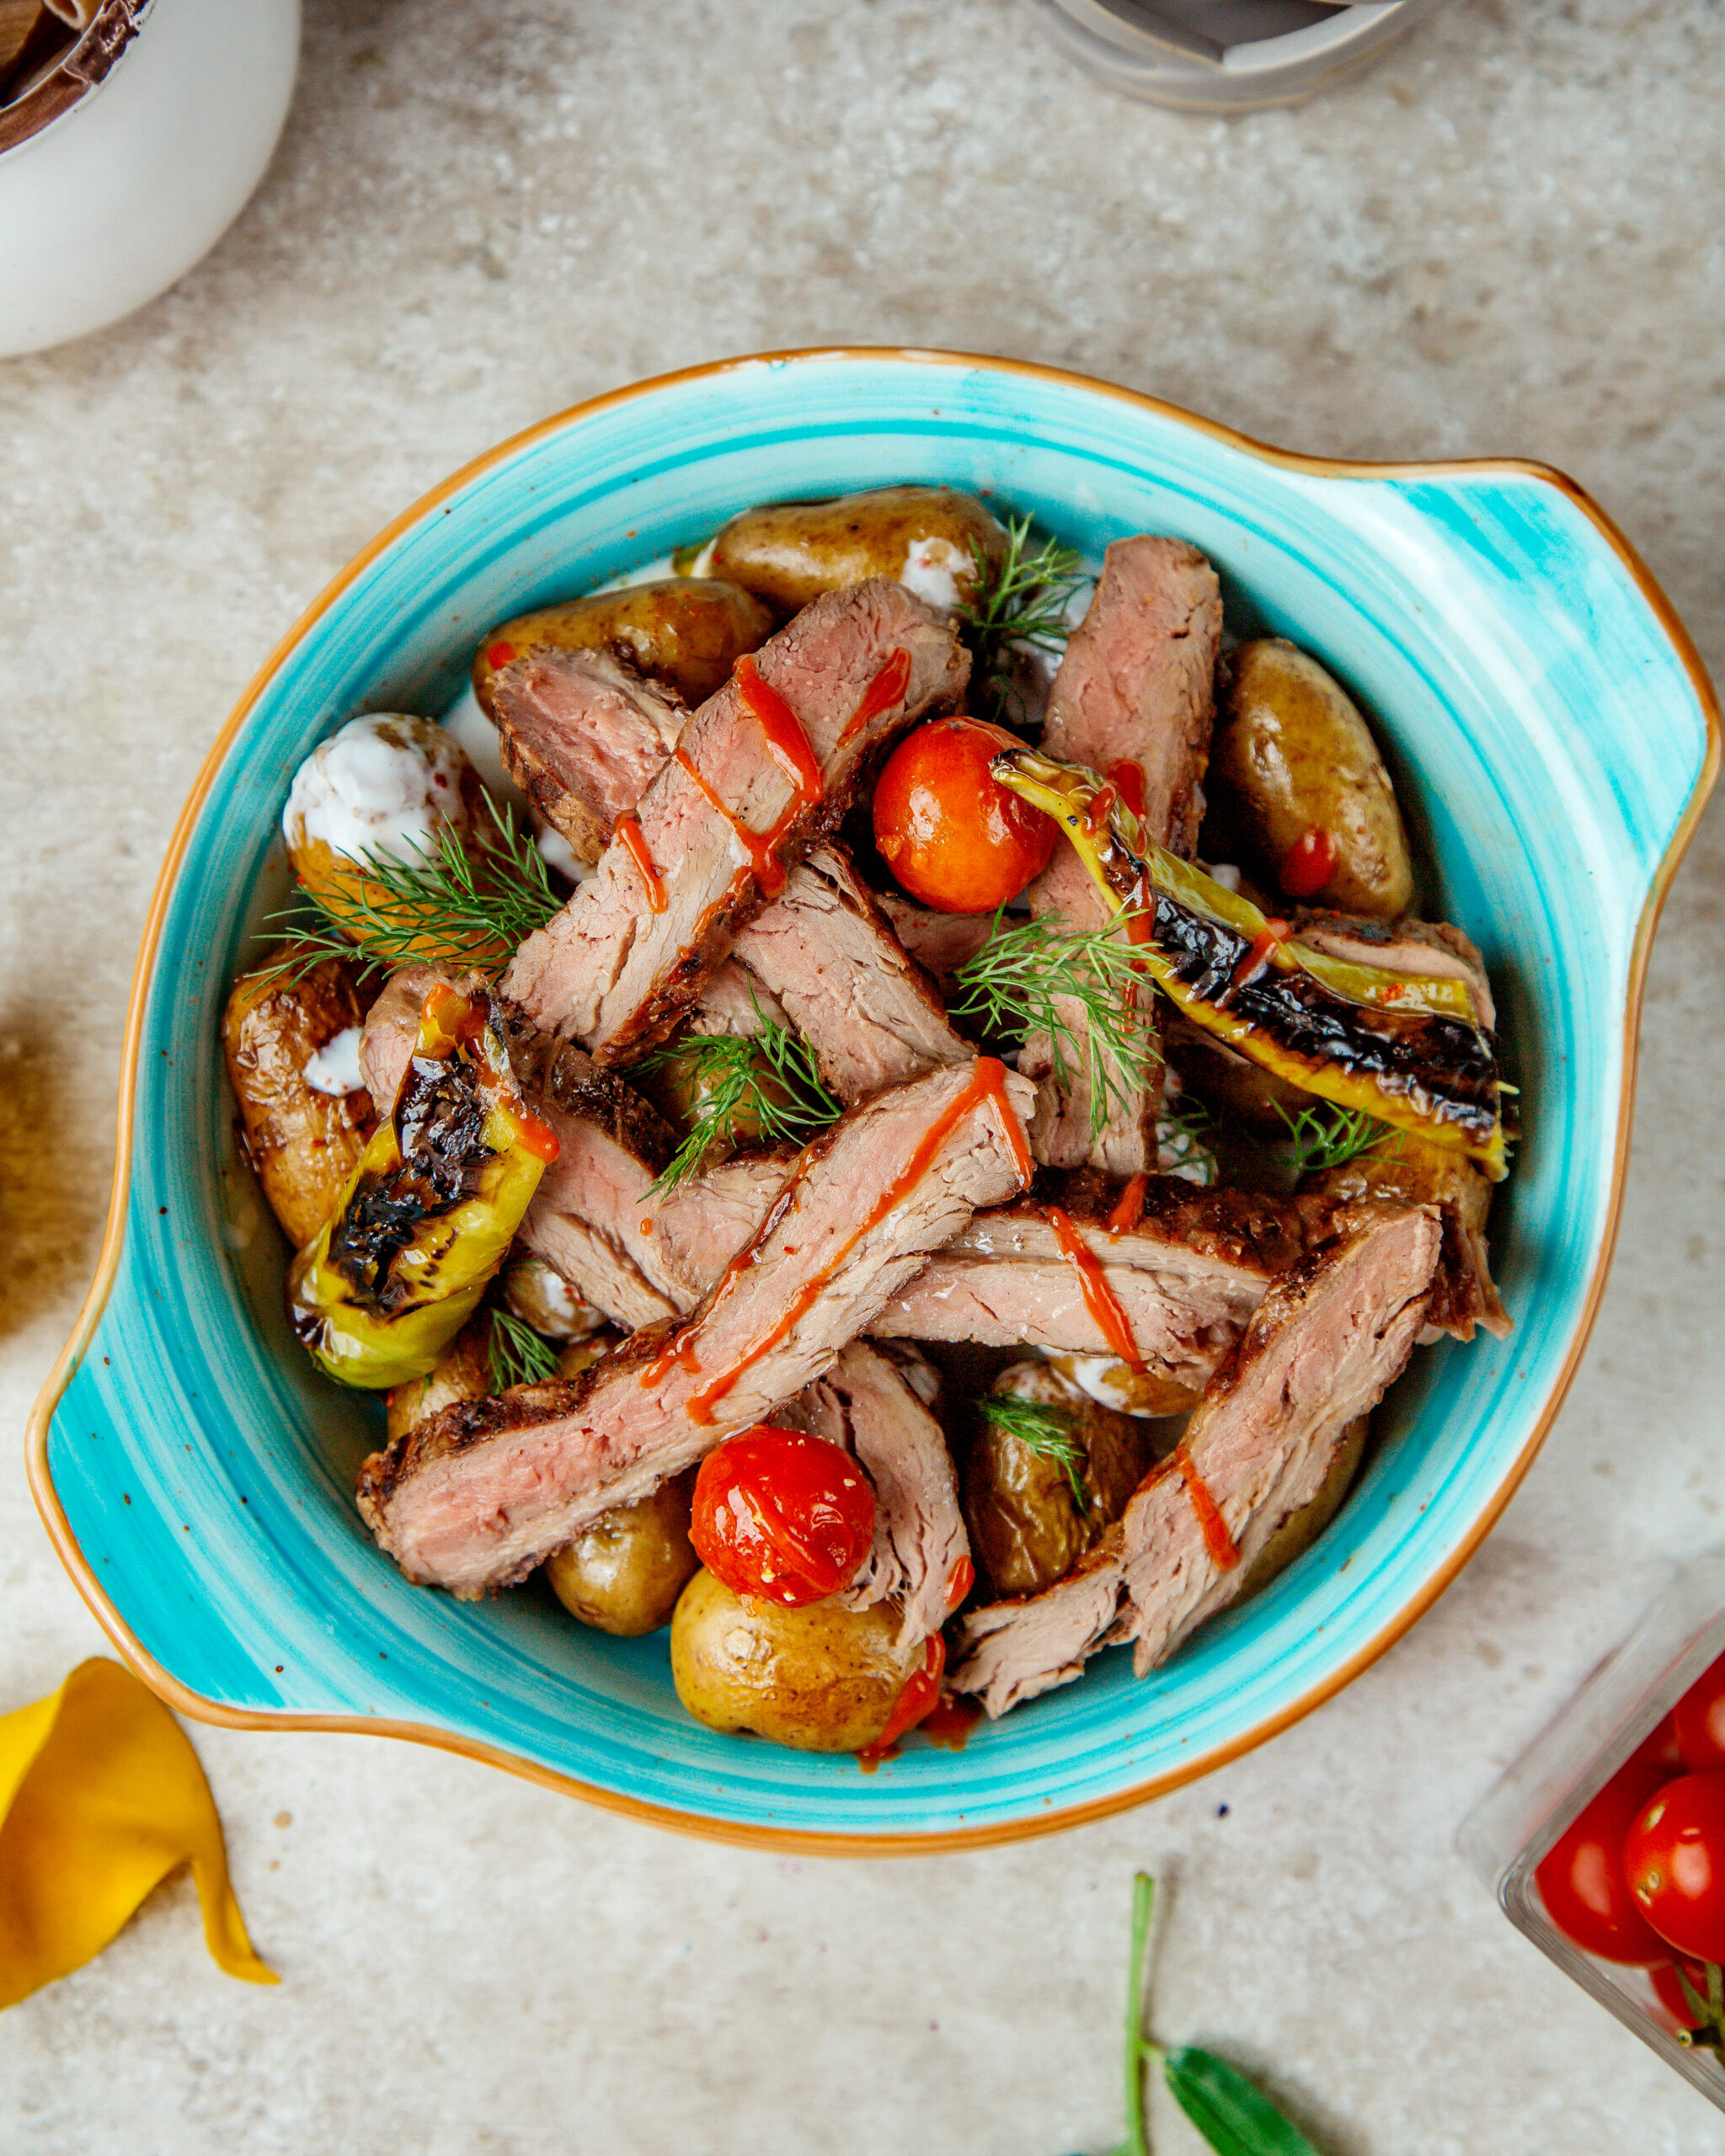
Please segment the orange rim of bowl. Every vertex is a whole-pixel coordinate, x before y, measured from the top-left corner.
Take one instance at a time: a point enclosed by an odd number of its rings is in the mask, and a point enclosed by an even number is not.
[[[131,987],[122,1057],[113,1192],[94,1279],[72,1331],[33,1407],[26,1430],[28,1479],[45,1527],[73,1582],[125,1662],[170,1705],[193,1720],[234,1729],[367,1733],[422,1743],[487,1763],[617,1813],[696,1837],[775,1850],[845,1856],[931,1854],[991,1846],[1067,1830],[1130,1809],[1202,1776],[1274,1737],[1341,1691],[1406,1633],[1452,1583],[1484,1540],[1525,1477],[1567,1395],[1596,1319],[1617,1239],[1632,1124],[1639,1027],[1649,953],[1664,901],[1719,772],[1722,739],[1719,703],[1702,660],[1667,597],[1625,536],[1576,482],[1551,466],[1520,459],[1370,462],[1316,457],[1281,449],[1156,398],[1071,371],[983,355],[910,348],[836,345],[748,355],[661,375],[580,403],[517,434],[475,458],[394,519],[325,588],[267,659],[217,735],[176,824],[149,909]],[[574,422],[677,385],[759,365],[838,360],[975,367],[1115,398],[1284,469],[1317,477],[1374,478],[1490,474],[1528,477],[1557,489],[1594,525],[1636,584],[1689,675],[1706,726],[1707,746],[1701,773],[1655,873],[1636,930],[1626,985],[1622,1089],[1604,1235],[1574,1337],[1530,1437],[1461,1545],[1386,1625],[1347,1662],[1247,1733],[1105,1798],[1013,1821],[923,1833],[836,1833],[720,1820],[649,1802],[573,1778],[506,1750],[431,1726],[366,1716],[239,1710],[190,1691],[143,1649],[104,1592],[74,1536],[51,1476],[47,1452],[50,1422],[105,1308],[123,1251],[137,1073],[147,1002],[161,929],[190,834],[221,765],[261,694],[294,646],[394,540],[479,475]]]

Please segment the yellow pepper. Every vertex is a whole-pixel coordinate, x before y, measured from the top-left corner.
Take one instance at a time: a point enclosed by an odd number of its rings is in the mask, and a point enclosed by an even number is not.
[[[393,1115],[371,1139],[332,1220],[293,1263],[288,1279],[289,1314],[296,1332],[322,1369],[341,1383],[383,1390],[428,1373],[442,1357],[502,1262],[558,1140],[524,1106],[487,990],[466,995],[440,984],[428,996],[413,1055]]]

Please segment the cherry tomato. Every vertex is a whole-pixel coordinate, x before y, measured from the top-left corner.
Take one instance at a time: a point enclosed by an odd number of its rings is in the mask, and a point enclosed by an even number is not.
[[[1673,1714],[1668,1712],[1631,1754],[1626,1764],[1642,1766],[1658,1770],[1664,1780],[1676,1779],[1685,1771],[1685,1762],[1679,1746]]]
[[[1054,819],[1020,799],[993,778],[988,767],[999,745],[994,731],[959,716],[918,727],[896,750],[880,776],[873,800],[875,842],[897,880],[909,894],[937,910],[957,912],[989,911],[1014,897],[1049,864],[1060,835]]]
[[[1625,1844],[1625,1870],[1637,1907],[1654,1930],[1680,1952],[1704,1961],[1725,1962],[1725,1772],[1687,1774],[1659,1788],[1630,1828]]]
[[[1702,2025],[1684,1997],[1676,1966],[1668,1961],[1648,1971],[1658,2000],[1679,2028],[1694,2030]],[[1705,2003],[1709,1993],[1705,1965],[1685,1958],[1681,1968],[1700,1999]]]
[[[1659,1770],[1628,1765],[1620,1769],[1585,1807],[1538,1865],[1535,1874],[1546,1908],[1554,1925],[1577,1945],[1603,1960],[1642,1967],[1670,1960],[1670,1947],[1635,1904],[1624,1870],[1625,1840],[1644,1807],[1663,1785]]]
[[[1284,852],[1278,867],[1278,880],[1283,891],[1288,895],[1300,899],[1316,895],[1332,879],[1339,860],[1334,835],[1323,826],[1308,826]]]
[[[1725,1769],[1725,1657],[1720,1657],[1701,1675],[1678,1702],[1670,1718],[1683,1768],[1696,1773]]]
[[[946,1650],[943,1636],[936,1632],[926,1641],[923,1666],[911,1674],[880,1736],[857,1754],[866,1765],[881,1759],[905,1733],[925,1720],[939,1703]]]
[[[763,1423],[724,1441],[702,1463],[693,1495],[691,1539],[704,1565],[732,1592],[798,1609],[837,1592],[851,1582],[873,1545],[876,1510],[873,1488],[851,1454],[827,1441]]]

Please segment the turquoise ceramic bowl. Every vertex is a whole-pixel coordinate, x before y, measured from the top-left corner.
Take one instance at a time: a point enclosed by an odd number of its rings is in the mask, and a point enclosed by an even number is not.
[[[855,1850],[1001,1839],[1101,1814],[1197,1773],[1279,1729],[1359,1672],[1431,1602],[1480,1540],[1529,1463],[1574,1369],[1607,1267],[1625,1163],[1637,1008],[1653,915],[1717,762],[1717,715],[1701,665],[1656,588],[1607,520],[1557,474],[1523,465],[1348,467],[1271,452],[1149,400],[1073,376],[996,361],[922,353],[828,352],[740,361],[648,384],[572,412],[495,451],[409,513],[336,582],[270,662],[214,752],[176,835],[142,952],[128,1048],[115,1209],[97,1286],[32,1428],[34,1486],[61,1552],[122,1651],[176,1705],[231,1724],[367,1727],[451,1745],[676,1826]],[[1493,1221],[1498,1273],[1517,1326],[1510,1342],[1428,1351],[1386,1406],[1381,1448],[1336,1526],[1259,1601],[1214,1624],[1148,1682],[1110,1653],[1079,1683],[977,1732],[962,1753],[916,1744],[880,1771],[708,1733],[679,1709],[663,1637],[621,1643],[582,1630],[531,1588],[476,1608],[408,1585],[369,1541],[351,1502],[355,1469],[381,1430],[381,1408],[318,1380],[284,1325],[281,1241],[235,1158],[217,1037],[225,990],[281,877],[276,823],[291,770],[321,736],[365,708],[446,709],[485,628],[697,539],[742,505],[907,479],[988,489],[1087,552],[1144,528],[1185,535],[1216,563],[1234,632],[1283,632],[1320,654],[1377,720],[1436,882],[1429,902],[1475,937],[1489,960],[1525,1134]]]

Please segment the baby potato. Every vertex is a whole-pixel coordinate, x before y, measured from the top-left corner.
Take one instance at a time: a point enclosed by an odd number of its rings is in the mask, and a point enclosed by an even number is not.
[[[545,1561],[545,1575],[561,1603],[581,1622],[617,1636],[635,1637],[656,1630],[670,1621],[684,1588],[700,1566],[688,1534],[695,1470],[670,1480],[641,1502],[613,1508]]]
[[[1413,893],[1407,835],[1386,768],[1361,714],[1341,687],[1313,658],[1283,639],[1262,639],[1240,645],[1231,655],[1231,680],[1214,735],[1206,786],[1218,815],[1257,848],[1287,895],[1348,912],[1391,919],[1407,910]]]
[[[268,1201],[296,1251],[310,1243],[334,1211],[375,1123],[372,1102],[357,1070],[356,1049],[369,999],[362,994],[357,967],[339,958],[323,959],[296,982],[270,973],[291,952],[286,945],[235,983],[223,1019],[227,1068],[240,1113],[245,1149]],[[335,1067],[351,1060],[351,1074]]]
[[[1335,1517],[1351,1487],[1363,1459],[1370,1428],[1369,1417],[1361,1417],[1344,1428],[1323,1483],[1314,1497],[1280,1523],[1244,1572],[1235,1600],[1241,1603],[1265,1588],[1314,1543]]]
[[[558,1342],[585,1341],[605,1325],[602,1314],[585,1301],[566,1279],[542,1258],[529,1253],[510,1260],[501,1279],[502,1294],[510,1312],[548,1340]]]
[[[1001,1372],[993,1394],[1052,1409],[1063,1419],[1056,1427],[1070,1444],[1071,1473],[1063,1457],[985,1417],[965,1465],[962,1502],[975,1558],[996,1596],[1033,1594],[1064,1576],[1121,1513],[1160,1449],[1143,1421],[1102,1406],[1080,1391],[1048,1364],[1026,1361]],[[1081,1509],[1075,1497],[1073,1478],[1084,1495]]]
[[[391,1388],[386,1395],[387,1437],[393,1442],[448,1406],[490,1396],[495,1390],[489,1363],[489,1315],[483,1310],[467,1321],[440,1362],[426,1374]]]
[[[538,648],[585,650],[616,646],[638,672],[669,687],[692,709],[724,684],[740,654],[756,649],[773,631],[775,621],[764,606],[734,583],[703,577],[664,579],[595,595],[506,622],[485,639],[475,658],[473,679],[476,695],[487,712],[492,711],[491,685],[494,674],[520,654]]]
[[[283,834],[300,882],[349,935],[359,940],[363,912],[383,913],[390,928],[405,937],[394,960],[501,959],[510,953],[480,932],[456,947],[445,932],[414,937],[415,909],[357,865],[368,855],[414,865],[435,857],[442,835],[451,834],[476,867],[483,865],[481,835],[488,825],[480,777],[452,735],[431,721],[403,713],[368,713],[354,719],[319,745],[296,771],[283,816]]]
[[[973,545],[994,565],[1002,558],[1007,539],[1000,524],[977,498],[947,487],[894,486],[827,500],[769,505],[745,510],[722,528],[709,550],[712,574],[730,579],[788,616],[821,595],[875,576],[895,579],[934,606],[950,610],[971,600],[978,587]]]
[[[879,1739],[908,1677],[924,1663],[923,1643],[900,1651],[896,1614],[886,1604],[849,1611],[826,1599],[796,1609],[739,1598],[705,1569],[697,1572],[677,1603],[670,1635],[672,1672],[679,1698],[695,1719],[721,1732],[747,1731],[793,1748],[833,1753],[857,1750]]]

